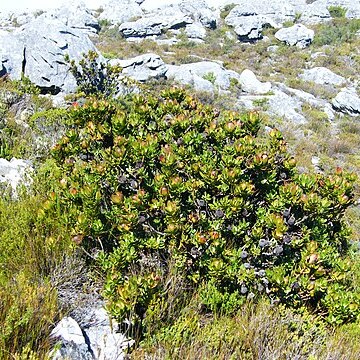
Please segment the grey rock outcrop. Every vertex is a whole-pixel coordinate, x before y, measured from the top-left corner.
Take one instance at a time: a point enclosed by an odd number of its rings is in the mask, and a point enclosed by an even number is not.
[[[330,20],[331,16],[329,11],[329,7],[333,6],[337,6],[346,9],[346,14],[344,15],[348,18],[360,18],[360,5],[359,1],[349,0],[318,0],[311,3],[301,7],[298,12],[302,12],[301,21],[307,24],[314,24],[319,23]]]
[[[84,32],[88,34],[95,34],[99,32],[100,26],[98,21],[92,14],[90,10],[86,7],[84,3],[81,3],[74,6],[64,6],[59,8],[53,9],[48,10],[43,14],[39,16],[40,18],[57,19],[65,25],[73,29]]]
[[[117,331],[117,326],[116,322],[111,322],[104,308],[97,306],[83,311],[81,324],[71,317],[66,317],[61,320],[53,330],[51,334],[52,338],[60,343],[60,349],[52,352],[51,357],[54,360],[63,360],[67,359],[84,360],[120,360],[125,358],[125,350],[132,345],[133,341],[128,339],[122,334]]]
[[[303,124],[307,122],[301,111],[302,102],[294,96],[292,96],[280,90],[276,89],[272,91],[274,94],[268,98],[268,108],[267,112],[271,115],[288,120],[295,124]]]
[[[206,1],[204,0],[192,1],[194,0],[182,0],[179,4],[179,9],[185,14],[191,17],[194,21],[199,23],[207,28],[214,29],[216,28],[217,24],[218,17],[216,13],[210,9]]]
[[[185,29],[188,25],[196,23],[196,35],[195,32],[195,27],[190,28],[185,31],[195,39],[202,39],[206,33],[205,28],[215,29],[217,22],[217,14],[209,8],[205,0],[195,2],[188,0],[179,1],[161,2],[162,1],[152,2],[144,1],[139,8],[141,13],[136,14],[141,17],[136,20],[122,23],[119,28],[120,33],[126,38],[138,40],[144,38],[151,38],[155,39],[168,31],[175,31],[179,29]],[[134,4],[130,5],[125,4],[125,15],[128,11],[128,6],[133,9]],[[100,16],[105,19],[106,14]]]
[[[206,31],[204,27],[201,24],[197,23],[193,23],[195,24],[190,24],[186,26],[185,31],[186,36],[191,40],[203,40],[206,36]]]
[[[139,38],[154,37],[162,35],[165,31],[170,30],[176,30],[181,28],[185,28],[186,25],[193,23],[193,20],[189,16],[179,12],[177,13],[164,13],[157,16],[153,16],[143,17],[135,21],[130,22],[126,22],[120,25],[119,30],[122,35],[126,38]]]
[[[311,81],[317,84],[324,85],[335,85],[335,86],[343,84],[347,81],[346,80],[345,78],[341,76],[336,74],[330,70],[324,67],[314,67],[314,68],[306,70],[300,75],[300,78],[306,81]]]
[[[272,84],[271,94],[265,95],[243,95],[239,97],[237,105],[250,110],[261,107],[259,108],[268,114],[288,121],[294,124],[304,124],[308,122],[303,112],[303,106],[306,105],[315,108],[324,113],[324,116],[328,118],[329,122],[333,120],[335,115],[330,103],[325,100],[320,99],[311,94],[301,90],[290,88],[283,84],[276,82]]]
[[[99,16],[99,20],[107,20],[113,24],[121,24],[135,18],[143,16],[144,14],[138,3],[131,0],[127,0],[119,2],[118,0],[111,0],[103,5],[103,10]]]
[[[292,26],[287,28],[283,28],[279,30],[275,33],[275,37],[279,40],[284,42],[288,45],[292,46],[296,46],[300,48],[304,48],[310,45],[313,40],[314,36],[314,31],[301,24],[296,24]]]
[[[271,89],[271,84],[272,83],[268,82],[263,83],[258,80],[255,75],[251,70],[245,69],[240,75],[239,81],[240,80],[241,89],[245,92],[252,94],[264,94],[268,93]]]
[[[12,32],[0,31],[0,70],[2,74],[9,74],[12,79],[20,79],[23,74],[28,77],[31,81],[42,89],[44,93],[57,93],[61,91],[70,92],[75,90],[76,86],[75,80],[68,70],[68,66],[64,61],[64,55],[68,54],[70,58],[79,61],[83,53],[87,53],[90,50],[96,51],[95,47],[87,35],[80,31],[71,28],[63,24],[60,20],[41,17]]]
[[[334,109],[343,113],[348,114],[352,116],[356,116],[360,114],[360,98],[357,93],[355,89],[351,88],[343,88],[333,100],[332,103]]]
[[[217,63],[208,61],[202,61],[196,63],[186,64],[178,66],[173,65],[169,65],[165,76],[169,79],[173,79],[181,84],[193,86],[197,91],[203,91],[212,92],[216,89],[220,91],[225,91],[229,89],[231,84],[231,79],[236,79],[239,83],[240,79],[240,75],[233,71],[227,70],[221,65]]]
[[[110,65],[119,65],[122,69],[122,73],[127,76],[137,81],[142,82],[148,81],[150,79],[154,79],[164,78],[167,70],[167,67],[163,60],[159,56],[155,54],[150,53],[148,54],[141,55],[134,58],[123,60],[116,59],[110,60]]]
[[[225,19],[226,24],[233,27],[235,32],[239,37],[240,40],[247,41],[257,40],[262,38],[262,31],[265,26],[270,26],[276,28],[280,28],[282,23],[288,20],[294,20],[296,13],[294,7],[290,4],[281,0],[275,0],[271,2],[264,2],[260,1],[256,2],[250,2],[246,0],[236,2],[238,5],[233,8]]]

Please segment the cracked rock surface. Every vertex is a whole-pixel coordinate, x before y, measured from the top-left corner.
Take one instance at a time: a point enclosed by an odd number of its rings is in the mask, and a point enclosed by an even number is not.
[[[30,79],[35,84],[41,88],[44,93],[51,93],[55,94],[61,91],[70,92],[75,90],[76,86],[75,80],[71,74],[69,74],[67,65],[64,61],[64,55],[69,54],[70,58],[76,61],[81,59],[83,53],[87,53],[90,50],[96,51],[95,47],[87,35],[82,32],[65,25],[58,19],[52,19],[45,17],[39,17],[33,21],[14,31],[10,32],[4,30],[0,31],[0,75],[9,74],[12,79],[21,79],[22,73]]]

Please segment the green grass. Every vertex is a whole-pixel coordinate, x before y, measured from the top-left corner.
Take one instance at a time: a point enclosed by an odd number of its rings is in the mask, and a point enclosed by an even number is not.
[[[50,218],[42,218],[42,209],[45,204],[45,187],[41,187],[36,191],[25,193],[20,192],[17,200],[4,194],[0,198],[0,360],[7,360],[16,354],[20,355],[24,351],[30,354],[33,349],[41,360],[50,349],[49,335],[52,328],[59,317],[61,310],[58,306],[56,289],[50,281],[52,272],[62,260],[65,254],[70,254],[69,242],[65,237],[67,232],[66,227],[61,221],[61,213]],[[43,184],[49,174],[43,173],[42,182]]]
[[[336,330],[326,329],[309,315],[300,316],[294,314],[289,311],[272,306],[266,300],[257,304],[249,303],[233,316],[226,316],[218,315],[210,318],[202,314],[196,306],[196,299],[195,297],[179,316],[174,323],[153,334],[143,341],[138,348],[132,355],[131,359],[258,359],[268,360],[281,359],[322,359],[335,358],[341,360],[355,359],[360,350],[359,342],[360,334],[357,324],[344,326]]]

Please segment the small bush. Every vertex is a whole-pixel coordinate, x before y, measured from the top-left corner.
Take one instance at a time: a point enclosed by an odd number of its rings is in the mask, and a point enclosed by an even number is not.
[[[225,5],[222,9],[220,13],[220,17],[221,19],[225,19],[229,14],[231,11],[236,5],[237,4],[228,4],[226,5]]]
[[[216,81],[216,77],[214,73],[213,72],[209,72],[209,73],[204,74],[203,79],[204,79],[210,82],[214,85]]]
[[[345,18],[347,10],[347,9],[340,6],[330,6],[328,9],[329,12],[332,18]]]
[[[92,95],[108,97],[116,95],[119,91],[122,84],[121,68],[100,62],[97,53],[93,51],[89,51],[89,53],[83,55],[83,59],[80,60],[79,65],[76,64],[74,60],[70,60],[68,56],[64,59],[69,63],[71,72],[75,78],[78,86],[78,91],[85,94],[87,96]]]

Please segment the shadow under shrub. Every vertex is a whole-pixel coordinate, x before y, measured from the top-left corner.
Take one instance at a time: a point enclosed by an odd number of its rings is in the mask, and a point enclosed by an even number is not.
[[[133,323],[141,323],[159,299],[166,297],[171,279],[181,277],[184,291],[198,291],[205,311],[233,313],[246,301],[266,295],[275,303],[279,302],[295,309],[305,308],[333,324],[354,321],[359,313],[359,298],[347,276],[352,269],[352,263],[347,255],[349,230],[343,220],[344,210],[354,202],[352,190],[355,177],[338,169],[332,176],[299,174],[294,160],[287,152],[285,142],[279,130],[273,129],[264,137],[257,136],[262,121],[256,112],[243,115],[233,112],[220,112],[210,106],[202,104],[181,89],[169,89],[161,92],[160,96],[136,95],[116,101],[91,99],[83,106],[74,106],[70,113],[73,126],[52,151],[62,174],[56,180],[56,189],[45,210],[59,207],[68,217],[73,241],[81,245],[94,258],[106,277],[104,292],[110,312],[121,321],[128,317]]]

